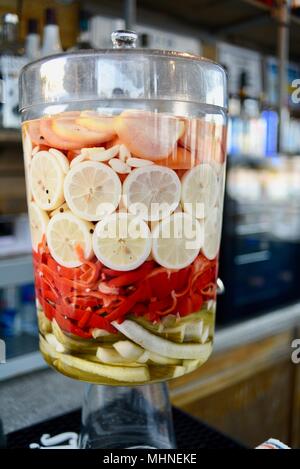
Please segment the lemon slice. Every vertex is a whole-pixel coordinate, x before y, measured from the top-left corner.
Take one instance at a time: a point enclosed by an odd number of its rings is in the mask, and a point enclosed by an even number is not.
[[[150,165],[138,168],[132,171],[123,183],[123,199],[128,211],[134,214],[139,214],[145,221],[157,221],[169,215],[175,210],[178,205],[180,200],[181,184],[176,172],[171,169],[157,165]]]
[[[92,252],[92,233],[95,226],[91,223],[78,218],[70,212],[66,212],[64,213],[59,213],[52,217],[48,223],[46,235],[48,247],[53,258],[62,266],[72,268],[80,266],[82,262],[78,257],[76,247],[80,246],[83,250],[85,259],[91,258]]]
[[[30,224],[32,244],[33,250],[37,251],[38,246],[41,241],[43,236],[46,232],[46,230],[49,220],[47,213],[41,209],[39,207],[36,203],[30,202],[28,205],[29,218]]]
[[[30,137],[30,136],[25,125],[23,125],[22,128],[22,135],[23,149],[25,168],[26,170],[29,169],[32,155],[32,148],[33,150],[32,143]]]
[[[205,256],[206,257],[211,260],[215,258],[218,254],[220,246],[221,239],[222,217],[222,207],[215,206],[211,211],[210,214],[207,218],[204,223],[204,240],[202,248],[202,251]]]
[[[112,269],[123,271],[127,271],[132,270],[140,266],[148,257],[151,251],[151,234],[148,226],[144,221],[126,213],[121,212],[112,214],[108,216],[97,224],[93,235],[93,246],[94,252],[98,259],[106,266]]]
[[[31,162],[29,180],[31,191],[35,201],[41,209],[48,211],[53,210],[61,205],[64,201],[63,187],[64,179],[64,174],[62,169],[55,156],[46,151],[38,151],[33,157]]]
[[[168,269],[181,269],[186,267],[192,263],[198,255],[203,242],[203,229],[198,221],[185,213],[178,212],[163,220],[155,227],[152,233],[153,242],[152,243],[152,255],[156,262]]]
[[[191,214],[199,219],[204,218],[208,215],[210,210],[216,203],[220,191],[218,178],[216,173],[210,164],[202,164],[198,165],[185,173],[182,179],[182,183],[181,200],[183,205],[184,211]]]
[[[109,167],[103,163],[88,161],[79,163],[70,170],[65,179],[64,188],[65,198],[71,211],[79,217],[91,221],[102,219],[106,215],[112,213],[118,206],[121,196],[121,183],[119,178],[115,172]]]
[[[60,151],[54,148],[50,148],[49,151],[49,153],[55,156],[62,169],[64,174],[67,174],[70,166],[68,158]]]

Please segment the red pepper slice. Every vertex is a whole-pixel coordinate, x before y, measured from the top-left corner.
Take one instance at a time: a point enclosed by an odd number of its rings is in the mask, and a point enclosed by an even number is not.
[[[90,319],[92,312],[90,310],[86,310],[82,316],[83,317],[79,320],[78,325],[80,328],[84,329],[86,325]]]
[[[194,312],[193,310],[193,306],[191,298],[188,296],[183,296],[178,299],[177,307],[177,311],[178,311],[180,316],[186,316]]]
[[[56,311],[55,316],[54,316],[58,324],[63,331],[83,338],[91,338],[92,336],[90,332],[86,332],[81,329],[73,324],[70,320],[66,318],[61,315]]]
[[[111,333],[116,333],[116,331],[106,318],[104,318],[95,314],[93,314],[88,323],[88,327],[91,329],[96,328],[103,329]]]
[[[109,314],[105,317],[110,321],[116,320],[121,318],[130,311],[135,304],[142,301],[146,300],[150,298],[150,292],[148,287],[147,289],[147,284],[141,284],[138,288],[134,293],[125,298],[123,302]]]
[[[196,293],[192,295],[191,298],[193,310],[195,312],[199,311],[201,308],[203,303],[203,299],[202,295]]]
[[[131,285],[139,281],[143,280],[148,273],[153,269],[154,265],[155,265],[153,261],[149,261],[144,263],[141,267],[135,270],[128,272],[124,274],[124,273],[108,281],[107,284],[110,287],[120,287],[128,285]]]

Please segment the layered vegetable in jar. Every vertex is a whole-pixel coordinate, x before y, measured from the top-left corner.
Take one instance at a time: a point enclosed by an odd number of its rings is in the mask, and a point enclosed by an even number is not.
[[[133,385],[161,381],[177,377],[194,370],[207,360],[212,350],[216,305],[216,285],[221,232],[225,170],[225,127],[210,116],[190,118],[159,112],[130,109],[108,115],[98,109],[65,112],[24,122],[22,128],[28,202],[31,232],[41,352],[48,363],[67,376],[94,383],[114,385]]]

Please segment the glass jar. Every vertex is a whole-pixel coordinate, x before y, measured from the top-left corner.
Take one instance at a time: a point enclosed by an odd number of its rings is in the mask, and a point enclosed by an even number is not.
[[[226,119],[227,99],[225,71],[219,65],[203,58],[177,52],[134,49],[135,33],[118,32],[113,34],[114,49],[60,54],[31,63],[24,68],[20,79],[23,146],[27,186],[28,206],[31,226],[37,307],[40,335],[40,349],[46,361],[57,370],[70,377],[93,383],[115,385],[133,385],[157,382],[177,377],[194,370],[207,360],[212,350],[216,307],[216,286],[222,217],[226,154]]]

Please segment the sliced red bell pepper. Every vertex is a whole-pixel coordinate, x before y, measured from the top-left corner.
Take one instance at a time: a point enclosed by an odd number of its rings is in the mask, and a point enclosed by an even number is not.
[[[115,329],[110,323],[107,319],[94,313],[90,318],[87,325],[90,329],[94,329],[95,328],[99,329],[103,329],[111,333],[116,333],[116,331]]]
[[[79,321],[78,322],[78,326],[83,330],[89,321],[92,315],[92,312],[90,310],[86,310]]]
[[[121,318],[127,314],[132,309],[135,304],[146,300],[150,298],[150,293],[149,289],[146,283],[141,284],[136,291],[124,299],[124,301],[109,314],[105,317],[110,321],[116,320]]]
[[[89,332],[84,331],[72,323],[71,320],[64,317],[56,311],[55,316],[54,316],[58,324],[63,331],[83,338],[87,338],[87,339],[92,337],[91,333]]]
[[[186,316],[194,312],[193,307],[192,301],[190,297],[186,295],[184,296],[179,298],[177,304],[176,311],[178,311],[179,315],[182,316]]]
[[[152,270],[155,264],[153,261],[149,261],[144,263],[141,267],[135,270],[124,273],[112,279],[107,282],[107,285],[111,287],[120,287],[133,284],[144,279],[147,274]]]

